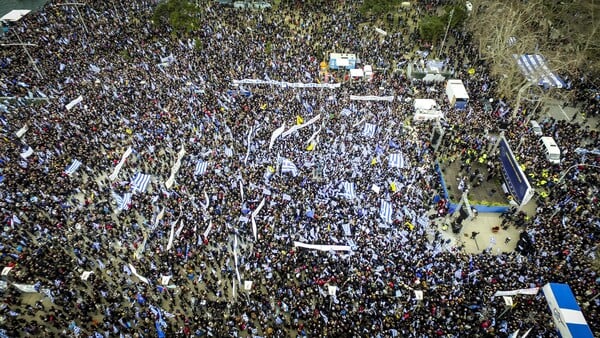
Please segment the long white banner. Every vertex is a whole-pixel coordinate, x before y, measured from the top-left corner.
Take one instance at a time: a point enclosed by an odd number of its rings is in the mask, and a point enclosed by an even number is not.
[[[320,114],[303,124],[293,126],[282,134],[282,137],[286,137],[287,136],[295,131],[310,125],[319,120],[321,116]]]
[[[366,101],[386,101],[391,102],[394,100],[394,96],[365,96],[351,95],[349,100]]]
[[[521,289],[505,291],[497,291],[493,296],[493,297],[502,296],[512,296],[520,294],[523,295],[535,295],[539,292],[539,288],[537,287],[535,288]]]
[[[120,161],[115,168],[113,172],[109,177],[109,178],[111,181],[116,179],[124,163],[127,158],[132,152],[132,148],[130,147],[128,147],[128,148],[123,155]]]
[[[281,127],[277,128],[272,134],[270,141],[269,148],[270,151],[277,137],[279,137],[285,130],[285,122]]]
[[[233,84],[252,84],[259,85],[263,84],[268,85],[274,85],[279,86],[283,88],[327,88],[331,89],[336,88],[340,88],[342,84],[338,83],[330,84],[326,83],[320,84],[322,83],[292,83],[288,82],[271,80],[251,79],[244,79],[240,80],[233,80]]]
[[[350,246],[340,245],[321,245],[309,244],[295,241],[294,243],[294,247],[299,247],[316,250],[323,251],[351,251],[351,247]]]
[[[176,162],[173,167],[172,167],[170,176],[165,183],[166,189],[170,189],[174,182],[175,176],[180,168],[182,159],[186,153],[183,144],[178,155]]]

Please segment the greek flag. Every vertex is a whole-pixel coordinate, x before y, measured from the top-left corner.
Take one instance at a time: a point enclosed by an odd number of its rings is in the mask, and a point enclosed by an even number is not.
[[[76,159],[66,168],[67,169],[63,172],[66,173],[64,174],[71,175],[77,171],[82,164],[83,163]]]
[[[118,210],[127,210],[129,209],[129,205],[131,202],[132,193],[125,193],[122,197],[117,194],[114,192],[112,192],[112,195],[115,200],[117,204]]]
[[[308,113],[312,114],[313,110],[312,106],[307,102],[304,100],[302,100],[302,103],[304,107],[307,111]]]
[[[405,164],[404,160],[403,155],[402,153],[394,153],[389,155],[389,167],[396,168],[405,168]]]
[[[341,226],[343,227],[344,235],[347,236],[351,236],[351,232],[350,225],[346,223],[345,223]]]
[[[356,198],[355,188],[355,184],[353,183],[347,182],[343,182],[342,185],[344,192],[344,196],[349,199],[353,199]]]
[[[341,115],[344,116],[348,116],[352,115],[353,111],[347,108],[343,108],[341,112]]]
[[[208,162],[205,162],[201,160],[198,160],[194,171],[194,175],[202,175],[206,172],[208,164]]]
[[[226,146],[224,146],[224,152],[227,157],[232,157],[233,155],[233,150],[230,148]]]
[[[387,201],[381,200],[380,213],[380,217],[387,223],[391,223],[392,221],[392,216],[393,212],[391,204]]]
[[[363,131],[363,136],[371,138],[374,137],[376,130],[376,125],[371,124],[369,123],[365,123]]]
[[[513,54],[522,73],[529,81],[541,86],[548,88],[548,87],[563,88],[566,86],[564,82],[560,77],[550,70],[543,56],[538,54],[525,54],[521,55]]]
[[[141,192],[145,192],[149,184],[151,179],[151,175],[145,174],[137,173],[135,177],[132,179],[131,183],[133,191]]]
[[[285,159],[283,159],[281,167],[281,171],[282,173],[286,173],[291,172],[295,177],[298,173],[298,170],[295,164],[289,160]]]

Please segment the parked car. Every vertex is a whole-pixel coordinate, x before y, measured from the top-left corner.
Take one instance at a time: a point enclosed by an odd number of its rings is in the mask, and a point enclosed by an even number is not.
[[[530,123],[531,127],[531,131],[537,136],[542,136],[543,134],[541,127],[537,121],[533,120],[531,120]]]

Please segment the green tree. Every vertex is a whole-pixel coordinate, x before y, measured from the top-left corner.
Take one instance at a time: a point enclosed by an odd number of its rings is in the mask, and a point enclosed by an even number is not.
[[[465,4],[461,4],[459,5],[453,5],[445,7],[445,13],[442,18],[446,26],[451,18],[450,27],[453,28],[460,27],[464,23],[468,16]]]
[[[359,10],[363,14],[371,13],[373,15],[379,15],[388,13],[393,10],[394,6],[395,6],[396,2],[395,0],[364,0]]]
[[[426,41],[434,43],[438,41],[442,37],[444,33],[446,24],[443,17],[435,16],[425,16],[419,23],[419,32],[422,39]]]
[[[201,10],[196,5],[186,0],[168,0],[160,3],[156,8],[152,18],[155,25],[168,25],[178,32],[185,33],[191,33],[200,26]]]

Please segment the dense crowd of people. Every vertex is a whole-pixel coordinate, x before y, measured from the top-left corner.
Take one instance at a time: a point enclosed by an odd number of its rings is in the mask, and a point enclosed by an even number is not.
[[[84,6],[53,6],[53,1],[10,27],[2,40],[35,43],[29,48],[39,74],[19,49],[2,49],[0,96],[19,98],[3,102],[1,114],[0,205],[4,288],[1,309],[1,336],[76,337],[242,337],[507,337],[518,329],[532,337],[556,337],[544,295],[519,296],[510,310],[496,291],[540,287],[549,282],[568,283],[578,297],[593,331],[600,331],[597,267],[592,266],[599,236],[598,175],[590,167],[576,166],[559,181],[548,179],[540,185],[549,195],[538,200],[535,215],[518,221],[535,245],[531,254],[485,252],[471,255],[449,245],[434,221],[440,196],[443,188],[435,169],[436,160],[489,157],[485,178],[499,178],[499,165],[491,152],[498,129],[499,106],[487,113],[482,104],[494,95],[494,83],[465,32],[450,30],[456,42],[444,57],[466,85],[472,100],[467,110],[452,109],[443,97],[443,84],[413,81],[390,67],[423,58],[415,28],[420,16],[436,9],[425,0],[400,14],[405,24],[383,36],[362,21],[352,2],[346,2],[342,11],[333,1],[311,9],[301,2],[266,11],[244,11],[203,3],[203,24],[187,37],[151,22],[155,1],[139,0],[127,2],[91,0]],[[506,114],[506,136],[535,184],[579,163],[593,164],[593,155],[583,159],[573,151],[576,147],[600,148],[597,132],[583,125],[549,119],[540,122],[546,133],[554,137],[565,154],[560,168],[545,164],[524,116]],[[439,151],[432,149],[430,124],[410,124],[412,97],[436,98],[444,110],[447,133]],[[356,52],[362,63],[390,69],[377,72],[372,80],[344,81],[345,71],[331,71],[325,76],[319,65],[328,52]],[[263,85],[235,82],[244,79],[274,81]],[[373,101],[350,100],[350,96],[370,96]],[[148,186],[136,178],[150,177]],[[297,88],[310,82],[315,88]]]

